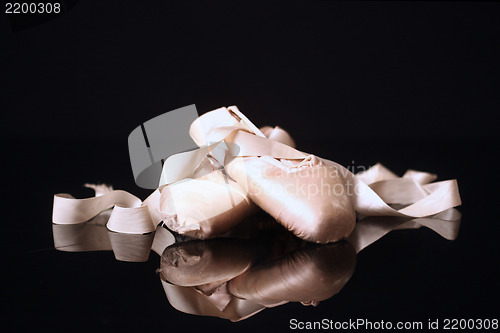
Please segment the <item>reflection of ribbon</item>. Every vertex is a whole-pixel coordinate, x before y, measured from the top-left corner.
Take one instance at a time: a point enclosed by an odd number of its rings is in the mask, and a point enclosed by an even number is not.
[[[357,253],[384,236],[392,230],[407,229],[417,229],[423,226],[433,230],[444,238],[450,240],[455,240],[458,235],[461,219],[461,213],[457,210],[452,208],[430,217],[413,219],[411,218],[389,217],[372,216],[361,219],[356,225],[356,227],[347,240],[354,246]]]
[[[379,164],[356,176],[338,163],[322,159],[326,164],[339,170],[354,190],[350,197],[359,215],[370,216],[424,217],[436,214],[461,204],[456,180],[452,180],[430,183],[436,176],[431,174],[409,170],[401,179]],[[191,126],[190,135],[201,148],[171,156],[165,161],[159,188],[191,176],[204,158],[224,142],[227,152],[223,163],[227,163],[231,158],[243,156],[270,156],[277,159],[294,160],[303,160],[309,155],[279,142],[269,139],[235,107],[217,109],[198,118]],[[54,198],[53,222],[60,224],[72,224],[84,222],[104,210],[115,206],[108,225],[108,229],[120,232],[137,234],[151,232],[161,219],[159,215],[159,191],[157,190],[143,203],[135,196],[123,191],[112,191],[102,195],[86,199],[76,199],[67,194],[58,194]],[[391,208],[388,204],[401,204],[406,206],[398,210]]]
[[[85,223],[70,225],[61,225],[53,224],[53,229],[54,247],[58,250],[68,252],[107,251],[112,250],[115,256],[116,260],[132,262],[144,262],[148,260],[149,256],[155,236],[154,232],[147,234],[131,234],[119,233],[108,230],[105,226],[110,214],[109,210],[100,214],[91,220]]]

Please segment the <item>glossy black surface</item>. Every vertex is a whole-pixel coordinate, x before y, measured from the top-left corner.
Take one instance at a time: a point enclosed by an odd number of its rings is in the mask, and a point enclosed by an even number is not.
[[[130,263],[117,261],[111,251],[72,253],[56,251],[53,247],[52,226],[50,222],[52,194],[65,191],[84,197],[92,194],[80,187],[81,182],[91,179],[108,181],[117,187],[139,194],[129,173],[126,148],[105,149],[85,143],[48,141],[43,145],[35,144],[32,162],[15,164],[16,174],[24,175],[24,180],[8,179],[5,196],[11,206],[6,210],[2,239],[8,269],[2,287],[6,300],[5,322],[13,328],[45,327],[81,331],[92,329],[147,329],[173,327],[195,330],[201,327],[228,330],[249,330],[265,325],[277,330],[287,330],[291,318],[302,320],[319,320],[326,318],[337,320],[364,318],[375,320],[401,320],[424,321],[435,318],[478,318],[495,316],[498,312],[494,302],[498,295],[498,225],[495,221],[493,192],[488,189],[494,169],[487,166],[494,161],[486,155],[482,169],[478,170],[475,155],[479,144],[485,149],[496,149],[491,143],[429,144],[424,152],[420,143],[394,144],[374,142],[369,146],[365,143],[347,143],[337,155],[337,161],[347,164],[353,160],[371,165],[378,159],[400,174],[403,170],[402,163],[443,175],[440,179],[457,176],[464,204],[460,209],[463,215],[458,238],[454,241],[448,241],[429,229],[394,231],[358,254],[354,275],[340,293],[313,308],[294,303],[266,310],[242,322],[232,323],[226,320],[188,315],[173,309],[166,299],[156,271],[160,266],[160,257],[153,252],[146,263]],[[393,151],[405,148],[410,153],[405,157],[395,158]],[[333,158],[333,154],[325,154],[326,148],[320,144],[315,148],[325,156]],[[50,156],[50,163],[39,163]]]
[[[302,321],[328,319],[343,321],[351,319],[423,321],[439,318],[498,318],[499,243],[497,162],[499,138],[494,119],[498,109],[498,2],[394,2],[374,3],[321,2],[234,6],[217,8],[207,4],[123,5],[81,1],[67,14],[40,26],[12,34],[4,15],[0,16],[2,35],[2,89],[0,103],[2,114],[2,222],[0,240],[3,263],[1,325],[8,331],[223,331],[288,330],[292,317]],[[298,148],[349,166],[370,166],[379,161],[401,176],[407,168],[437,173],[440,180],[457,178],[463,201],[460,233],[456,241],[448,241],[429,229],[394,231],[358,254],[355,273],[340,293],[314,308],[293,303],[270,309],[241,322],[187,315],[170,307],[156,272],[161,260],[154,252],[144,264],[116,261],[112,252],[68,253],[54,250],[51,220],[52,195],[64,191],[82,199],[93,194],[80,186],[87,182],[106,182],[144,198],[150,193],[135,186],[128,158],[127,134],[142,122],[164,112],[196,102],[200,113],[224,105],[236,104],[256,125],[281,125],[295,137]]]

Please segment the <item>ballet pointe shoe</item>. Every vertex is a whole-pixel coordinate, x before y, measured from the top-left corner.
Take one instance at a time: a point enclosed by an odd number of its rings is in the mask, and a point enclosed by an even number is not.
[[[311,154],[302,161],[295,163],[285,160],[278,160],[268,156],[259,157],[237,158],[225,166],[228,173],[248,194],[251,200],[298,237],[316,243],[325,243],[337,241],[349,236],[354,228],[356,220],[355,212],[348,194],[348,187],[341,173],[333,167],[326,165],[320,160]]]
[[[227,176],[222,163],[216,157],[208,156],[193,173],[195,178],[185,179],[161,188],[160,209],[161,217],[165,225],[170,229],[182,235],[188,236],[199,239],[206,239],[218,237],[226,233],[258,209],[248,197],[246,192],[242,190],[239,184]],[[280,128],[264,127],[264,131],[278,142],[294,145],[293,139],[287,132]],[[234,122],[228,125],[239,126],[246,130],[250,129]],[[235,119],[229,115],[229,120],[224,120],[227,122]]]

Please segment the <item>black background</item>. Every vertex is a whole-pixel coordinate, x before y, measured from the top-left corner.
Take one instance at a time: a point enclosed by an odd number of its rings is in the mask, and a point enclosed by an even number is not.
[[[495,2],[341,2],[331,1],[242,3],[123,1],[72,1],[66,13],[36,26],[20,29],[2,12],[0,19],[1,42],[2,178],[4,219],[1,241],[6,264],[2,294],[2,321],[8,329],[18,331],[160,330],[288,330],[288,320],[355,319],[425,321],[438,318],[498,318],[498,244],[496,160],[499,140],[496,117],[499,108],[500,4]],[[81,198],[92,194],[80,186],[86,182],[107,182],[145,198],[149,192],[135,187],[128,158],[127,136],[135,127],[154,116],[190,104],[196,104],[200,114],[221,106],[236,104],[256,125],[279,125],[291,132],[300,149],[351,166],[370,166],[379,161],[400,175],[408,168],[437,173],[441,180],[457,178],[462,196],[462,224],[458,240],[449,242],[427,229],[394,232],[360,253],[354,277],[338,295],[314,308],[293,304],[270,309],[237,324],[220,319],[196,317],[178,312],[169,306],[155,271],[160,262],[154,253],[146,264],[116,262],[112,253],[66,253],[53,250],[51,227],[52,194],[66,192]]]

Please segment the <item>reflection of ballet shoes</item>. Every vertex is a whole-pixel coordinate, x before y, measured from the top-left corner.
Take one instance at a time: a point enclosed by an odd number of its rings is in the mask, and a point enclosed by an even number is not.
[[[161,278],[168,300],[176,309],[187,313],[225,318],[235,321],[247,318],[265,308],[291,302],[300,302],[306,305],[313,305],[334,295],[346,284],[353,272],[355,264],[355,253],[350,244],[345,242],[325,245],[316,245],[310,244],[278,258],[269,260],[250,268],[254,261],[250,255],[249,248],[245,246],[233,246],[231,238],[206,241],[192,241],[173,245],[166,249],[162,257]],[[235,250],[227,251],[226,246],[230,246]]]
[[[255,252],[250,243],[241,240],[226,238],[221,238],[202,241],[196,240],[173,244],[165,249],[161,257],[160,273],[162,278],[167,281],[180,286],[199,286],[204,293],[211,294],[216,287],[248,270],[254,262]]]
[[[217,287],[250,269],[256,262],[269,261],[283,256],[308,243],[294,237],[283,228],[263,230],[258,237],[251,239],[232,238],[228,237],[205,240],[192,240],[175,243],[168,246],[161,254],[161,265],[159,271],[163,280],[181,286],[195,286],[204,293],[211,294]],[[258,221],[254,220],[254,224],[258,224]]]
[[[355,265],[355,251],[349,243],[345,242],[335,243],[336,244],[318,245],[311,244],[282,258],[256,266],[235,278],[228,283],[228,291],[239,298],[245,299],[267,307],[279,305],[288,302],[300,302],[306,305],[316,305],[321,301],[329,298],[338,293],[352,276]]]
[[[248,242],[241,240],[225,238],[206,240],[195,240],[173,244],[166,248],[161,255],[160,278],[170,304],[179,311],[196,315],[213,316],[236,321],[244,319],[262,310],[264,306],[245,300],[239,299],[228,293],[225,287],[226,282],[248,270],[256,259],[256,248],[255,243]]]
[[[239,321],[248,318],[265,309],[265,306],[246,300],[240,299],[228,293],[215,293],[209,296],[202,293],[192,287],[186,287],[174,285],[168,282],[161,280],[165,293],[170,304],[179,311],[190,314],[204,316],[211,316],[226,319],[233,321]]]
[[[456,239],[461,217],[460,213],[455,209],[450,209],[430,217],[414,219],[395,217],[367,217],[358,222],[348,241],[332,244],[320,245],[294,242],[282,234],[285,238],[278,242],[275,234],[271,237],[273,241],[264,248],[268,256],[263,260],[253,260],[249,254],[260,252],[255,250],[249,252],[245,245],[231,244],[234,240],[193,241],[176,244],[165,250],[160,274],[167,297],[172,306],[180,311],[197,315],[214,316],[235,321],[247,318],[266,308],[290,302],[300,302],[305,305],[315,305],[339,292],[348,281],[354,270],[356,253],[393,230],[418,228],[422,226],[428,227],[447,239]],[[255,247],[262,244],[255,239],[251,244]],[[231,246],[235,251],[223,251],[226,246]],[[255,262],[255,266],[248,267]]]

